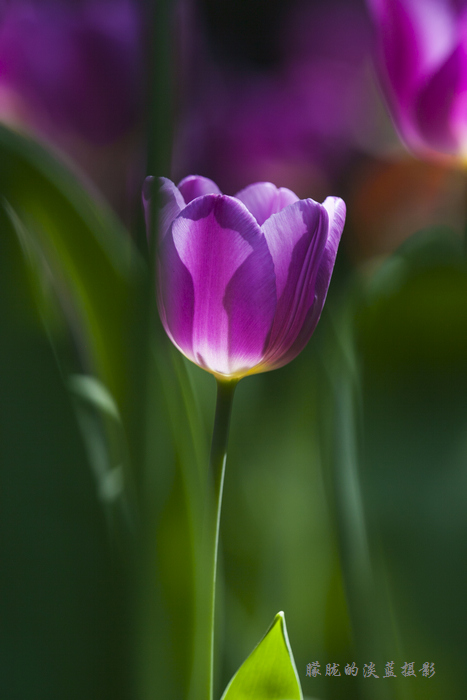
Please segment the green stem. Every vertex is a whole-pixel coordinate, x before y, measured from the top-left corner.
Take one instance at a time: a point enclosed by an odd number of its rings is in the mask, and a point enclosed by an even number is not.
[[[213,700],[214,657],[215,602],[218,544],[223,487],[230,421],[234,393],[238,380],[217,380],[217,399],[211,449],[208,482],[208,491],[205,506],[205,512],[198,581],[198,627],[195,643],[194,665],[190,697],[194,700]]]

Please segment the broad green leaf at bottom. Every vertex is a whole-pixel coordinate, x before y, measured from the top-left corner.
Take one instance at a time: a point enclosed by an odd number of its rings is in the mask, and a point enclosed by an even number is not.
[[[233,677],[220,700],[303,700],[302,692],[287,633],[284,612],[279,612],[264,636]]]

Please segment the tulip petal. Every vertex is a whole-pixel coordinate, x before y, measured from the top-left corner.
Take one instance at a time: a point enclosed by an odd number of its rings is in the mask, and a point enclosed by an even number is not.
[[[161,177],[159,180],[160,186],[159,195],[161,208],[159,214],[159,235],[161,240],[164,238],[173,221],[185,206],[185,202],[183,197],[173,182],[166,178]],[[151,215],[151,199],[153,191],[154,177],[150,176],[145,179],[143,190],[143,201],[148,238],[152,235],[153,227],[150,221]]]
[[[186,203],[187,204],[197,197],[209,194],[221,194],[221,193],[217,185],[211,180],[205,177],[194,175],[185,177],[179,184],[178,188],[182,194]]]
[[[326,209],[329,219],[329,228],[324,252],[320,262],[316,283],[315,291],[320,307],[319,314],[324,305],[336,259],[338,248],[345,223],[346,209],[344,201],[337,197],[327,197],[322,206]]]
[[[380,34],[381,57],[380,64],[387,94],[403,136],[415,149],[425,147],[413,122],[414,98],[421,84],[425,82],[430,73],[436,71],[453,50],[457,32],[455,15],[444,0],[367,0],[375,18]]]
[[[243,373],[261,361],[264,345],[271,328],[276,306],[276,293],[273,261],[261,229],[243,204],[234,198],[223,195],[207,195],[193,200],[173,222],[170,235],[180,260],[189,273],[193,284],[193,312],[192,345],[188,356],[198,364],[215,373],[229,375]]]
[[[158,282],[158,300],[159,312],[163,326],[173,343],[190,359],[194,359],[192,350],[193,336],[194,301],[194,291],[193,280],[188,270],[181,260],[174,244],[173,239],[169,232],[162,241],[159,247]]]
[[[322,205],[327,211],[329,219],[329,226],[326,244],[318,268],[314,291],[314,300],[306,315],[304,322],[296,338],[287,351],[280,356],[274,364],[275,369],[288,363],[300,353],[308,342],[316,327],[323,309],[336,259],[337,252],[345,221],[346,209],[344,201],[337,197],[328,197]]]
[[[299,199],[292,191],[286,188],[277,188],[274,184],[267,182],[259,182],[249,186],[237,193],[235,197],[244,203],[247,208],[255,218],[260,226],[273,214],[277,213],[287,206],[295,202]]]
[[[274,367],[282,366],[295,357],[309,339],[316,325],[324,302],[333,268],[337,246],[343,227],[345,210],[342,200],[335,198],[328,198],[322,206],[310,199],[298,202],[272,217],[263,226],[274,261],[278,296],[278,304],[272,332],[265,355],[266,362]]]
[[[302,326],[307,313],[313,303],[315,291],[315,282],[319,263],[326,243],[328,227],[328,214],[324,207],[309,198],[296,203],[269,218],[262,227],[274,262],[278,303],[272,331],[265,355],[266,361],[274,360],[285,353],[296,338]]]
[[[418,96],[414,117],[417,121],[417,126],[422,136],[430,147],[445,152],[454,154],[459,152],[465,146],[466,136],[466,110],[465,97],[467,89],[467,60],[466,49],[465,45],[460,45],[427,84]]]
[[[438,66],[452,50],[456,36],[456,23],[454,14],[445,0],[372,0],[367,0],[381,32],[382,47],[389,79],[393,88],[400,98],[408,96],[417,82]]]

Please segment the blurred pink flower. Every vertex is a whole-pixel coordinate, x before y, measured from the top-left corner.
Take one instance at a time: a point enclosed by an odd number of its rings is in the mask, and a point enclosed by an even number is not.
[[[379,68],[385,93],[397,126],[403,139],[411,149],[423,156],[439,158],[454,158],[465,162],[467,155],[467,4],[451,0],[367,0],[375,22],[377,32]]]
[[[15,0],[11,2],[0,0],[0,120],[11,126],[28,132],[71,157],[69,164],[76,164],[86,173],[123,217],[128,217],[138,192],[143,170],[142,146],[138,131],[143,117],[144,71],[143,11],[141,0]]]
[[[288,10],[281,33],[280,64],[260,69],[222,65],[206,57],[202,66],[198,63],[193,78],[192,99],[188,105],[179,135],[173,171],[179,176],[194,170],[206,172],[222,185],[223,189],[235,190],[256,179],[276,179],[304,196],[311,188],[324,194],[329,183],[347,164],[359,147],[359,135],[370,122],[369,96],[366,69],[370,45],[370,27],[364,12],[354,4],[333,0],[324,4],[294,3]]]
[[[22,105],[21,118],[49,135],[56,131],[73,132],[96,144],[106,144],[115,140],[134,126],[141,105],[142,87],[141,19],[137,5],[129,0],[87,0],[81,3],[67,3],[48,0],[41,2],[30,0],[18,0],[3,5],[0,17],[0,114],[5,113],[13,104]]]

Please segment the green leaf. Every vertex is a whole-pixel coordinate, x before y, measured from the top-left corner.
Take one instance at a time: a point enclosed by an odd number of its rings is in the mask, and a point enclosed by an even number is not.
[[[287,633],[284,613],[279,611],[265,635],[236,673],[225,690],[221,700],[303,700],[302,692]]]
[[[115,421],[120,421],[120,417],[118,407],[113,398],[104,385],[95,378],[91,376],[74,374],[70,376],[68,382],[68,386],[74,394],[100,410],[106,415],[112,417]]]
[[[42,277],[49,278],[70,317],[70,323],[77,335],[86,364],[86,372],[97,376],[107,387],[120,406],[126,389],[129,320],[132,316],[137,259],[128,234],[110,209],[90,187],[86,188],[67,167],[40,144],[0,125],[0,189],[1,205],[8,213],[28,258],[44,271]]]
[[[127,621],[127,573],[108,533],[101,505],[96,497],[96,486],[74,411],[47,334],[39,316],[29,278],[28,264],[11,221],[0,205],[0,444],[1,518],[0,559],[2,566],[2,589],[0,600],[0,634],[1,696],[8,698],[46,698],[52,700],[79,698],[110,698],[117,700],[128,698],[127,686],[130,675],[130,660],[125,652],[129,627]],[[18,673],[17,668],[27,668],[27,673]]]

